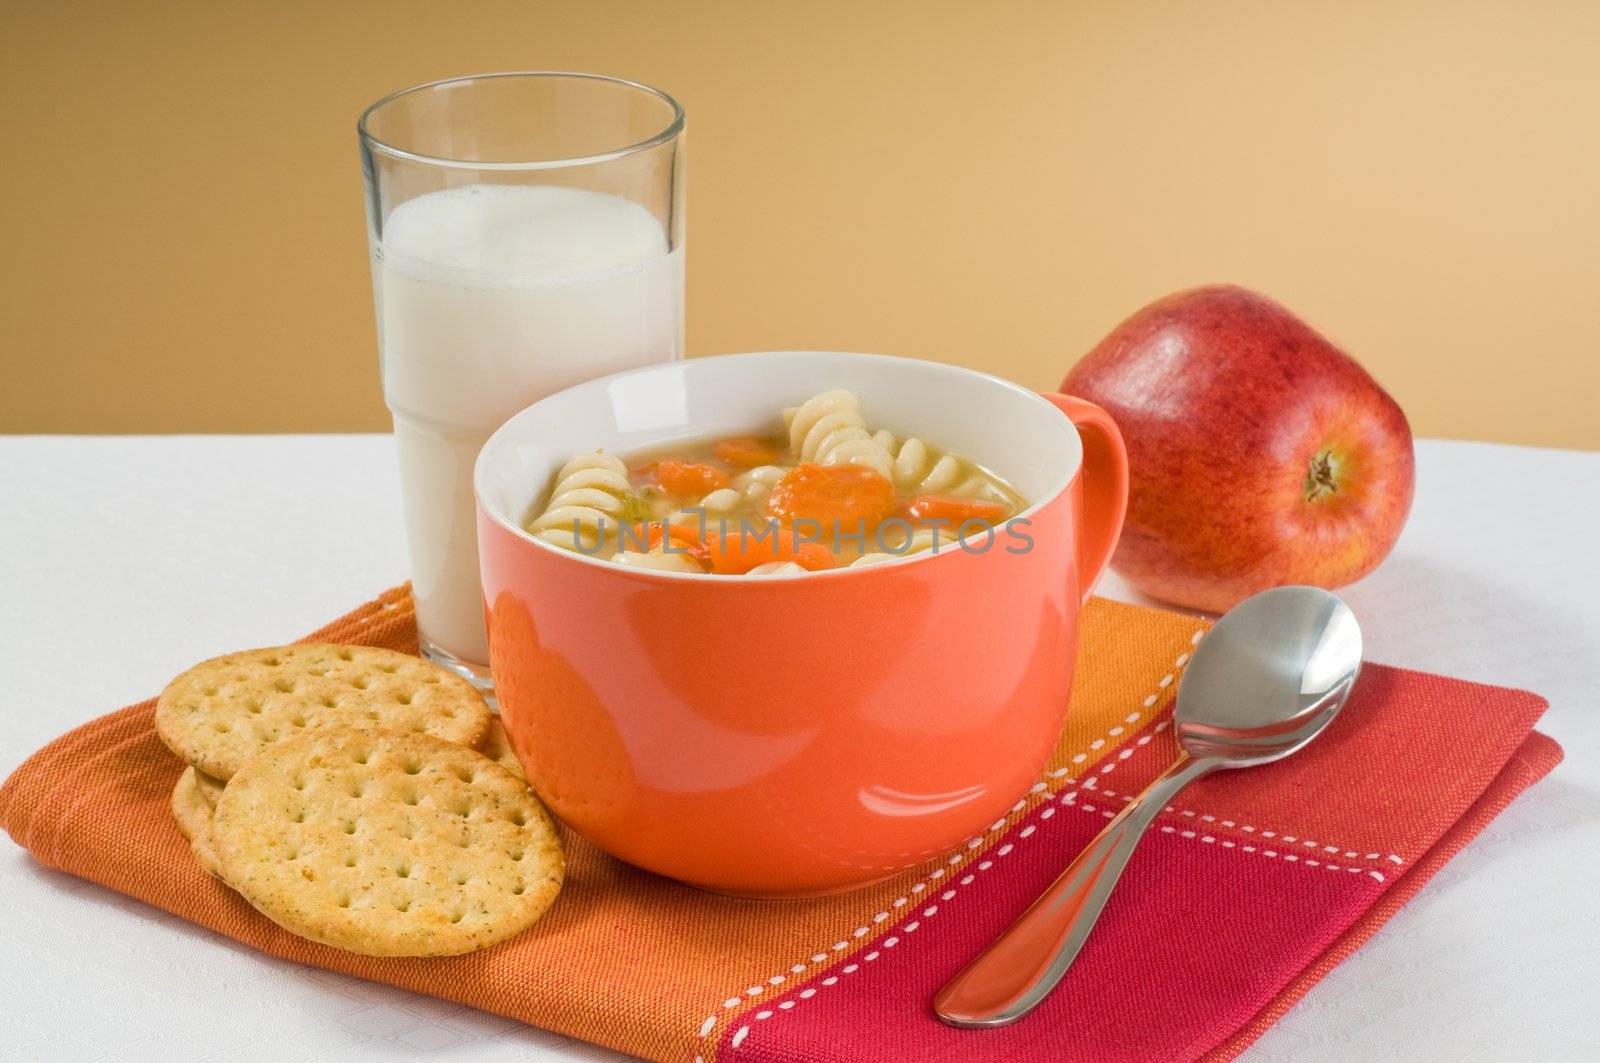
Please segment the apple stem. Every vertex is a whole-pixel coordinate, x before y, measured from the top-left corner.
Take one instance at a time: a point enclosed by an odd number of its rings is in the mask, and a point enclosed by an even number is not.
[[[1331,449],[1322,449],[1309,463],[1308,471],[1304,484],[1304,497],[1306,502],[1312,502],[1325,496],[1337,493],[1338,487],[1336,478],[1337,462]]]

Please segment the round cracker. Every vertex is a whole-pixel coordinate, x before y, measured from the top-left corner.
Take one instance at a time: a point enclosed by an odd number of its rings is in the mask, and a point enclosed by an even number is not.
[[[194,768],[194,786],[209,808],[214,809],[225,787],[225,782]]]
[[[214,806],[205,793],[205,783],[201,781],[199,773],[191,765],[181,774],[172,794],[171,808],[179,830],[190,843],[194,856],[202,868],[214,876],[220,877],[219,865],[211,841]]]
[[[368,729],[336,728],[285,740],[264,750],[229,781],[214,816],[212,836],[225,879],[263,913],[295,934],[369,956],[442,956],[482,949],[520,932],[540,917],[560,890],[564,867],[559,841],[547,813],[521,780],[477,751],[423,734],[398,735]]]
[[[478,748],[487,758],[503,766],[519,779],[526,780],[525,771],[516,756],[500,717],[496,716],[491,719],[488,731]]]
[[[491,715],[481,696],[467,680],[440,666],[416,657],[379,648],[322,644],[303,644],[240,652],[208,660],[175,677],[159,697],[154,720],[162,740],[182,758],[221,781],[230,778],[244,762],[269,745],[307,731],[334,726],[368,727],[399,733],[422,733],[471,746],[483,740]]]
[[[171,797],[170,807],[179,830],[185,839],[192,840],[202,829],[209,830],[212,817],[212,807],[202,796],[196,782],[196,773],[194,767],[187,767],[179,777]]]

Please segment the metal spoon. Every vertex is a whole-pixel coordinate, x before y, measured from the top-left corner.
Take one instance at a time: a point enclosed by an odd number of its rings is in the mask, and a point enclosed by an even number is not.
[[[1223,616],[1199,645],[1181,681],[1174,714],[1175,734],[1182,753],[1175,763],[1117,815],[1032,906],[942,989],[933,1003],[940,1020],[960,1028],[1007,1025],[1029,1013],[1055,987],[1079,953],[1141,836],[1156,817],[1186,785],[1215,769],[1256,766],[1286,757],[1309,743],[1337,715],[1359,673],[1362,650],[1360,629],[1351,611],[1336,596],[1314,587],[1290,586],[1258,593]]]

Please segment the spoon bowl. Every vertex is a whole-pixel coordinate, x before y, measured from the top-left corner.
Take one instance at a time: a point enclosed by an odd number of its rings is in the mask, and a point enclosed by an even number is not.
[[[1174,713],[1174,728],[1179,745],[1190,758],[1216,760],[1219,768],[1251,767],[1289,756],[1314,738],[1334,717],[1359,674],[1362,652],[1361,632],[1353,613],[1339,598],[1316,587],[1289,586],[1258,593],[1222,617],[1196,649],[1181,681]]]

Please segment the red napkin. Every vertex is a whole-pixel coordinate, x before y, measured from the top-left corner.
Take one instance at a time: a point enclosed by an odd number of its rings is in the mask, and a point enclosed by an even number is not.
[[[1533,694],[1369,664],[1342,716],[1306,751],[1276,765],[1212,776],[1187,789],[1141,844],[1105,913],[1065,980],[1034,1014],[1011,1027],[976,1031],[951,1030],[931,1018],[926,1005],[938,988],[1031,902],[1114,813],[1176,756],[1167,711],[1141,732],[1124,734],[1121,747],[995,840],[972,883],[938,892],[940,931],[916,940],[916,956],[897,955],[894,963],[862,964],[769,1029],[756,1022],[726,1060],[840,1059],[1170,1060],[1233,1057],[1368,937],[1520,792],[1556,766],[1562,751],[1549,737],[1530,731],[1546,703]]]

